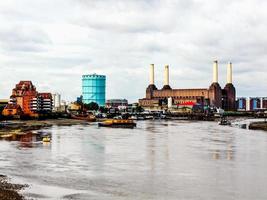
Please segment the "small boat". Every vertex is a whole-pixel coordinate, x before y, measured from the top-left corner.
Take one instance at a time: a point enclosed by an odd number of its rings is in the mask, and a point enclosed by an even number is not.
[[[137,116],[131,116],[130,119],[135,120],[137,120]]]
[[[72,119],[83,120],[91,122],[95,122],[96,120],[95,116],[91,115],[71,115],[71,117]]]
[[[145,120],[151,120],[155,118],[151,115],[147,116],[145,116]]]
[[[45,137],[43,137],[42,141],[46,143],[50,142],[51,140],[51,138],[47,136]]]
[[[14,134],[2,134],[4,135],[0,135],[0,138],[3,139],[11,139],[13,135]]]
[[[0,123],[0,128],[12,128],[17,127],[21,125],[26,124],[21,122],[15,122],[3,121],[1,122]]]
[[[136,127],[136,123],[132,120],[126,119],[109,119],[107,120],[106,120],[97,124],[99,125],[97,126],[101,127],[105,127],[120,128],[132,128]]]
[[[220,125],[231,125],[231,122],[225,118],[221,118],[221,120],[217,123]]]
[[[137,120],[145,120],[145,117],[143,116],[137,116]]]

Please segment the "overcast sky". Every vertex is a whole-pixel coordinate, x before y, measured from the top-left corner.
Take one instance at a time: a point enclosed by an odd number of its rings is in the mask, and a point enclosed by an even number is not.
[[[107,98],[127,98],[132,102],[144,96],[148,81],[149,63],[155,63],[156,84],[159,89],[163,84],[163,71],[165,63],[170,65],[170,85],[174,88],[181,88],[208,87],[212,80],[212,63],[216,58],[219,62],[219,78],[221,86],[225,86],[227,61],[232,61],[234,73],[233,81],[236,87],[238,96],[267,96],[267,1],[257,0],[116,0],[0,0],[0,98],[8,98],[16,83],[22,80],[32,80],[39,92],[60,92],[65,100],[73,100],[81,94],[81,76],[85,74],[98,73],[107,75]]]

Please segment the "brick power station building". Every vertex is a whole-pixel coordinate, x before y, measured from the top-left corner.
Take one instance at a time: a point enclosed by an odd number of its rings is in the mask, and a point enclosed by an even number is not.
[[[203,105],[207,105],[212,106],[226,110],[236,110],[236,91],[234,86],[232,83],[232,63],[229,63],[227,67],[227,83],[223,89],[218,82],[218,62],[214,60],[213,67],[213,81],[209,87],[210,88],[204,88],[182,89],[173,89],[169,84],[169,66],[167,65],[165,66],[164,79],[164,84],[162,89],[158,89],[154,83],[154,64],[150,64],[150,83],[146,90],[146,97],[142,99],[139,99],[139,104],[143,107],[152,109],[157,108],[163,107],[170,98],[173,104],[180,104],[189,102],[192,103],[197,103]]]
[[[10,100],[8,104],[4,109],[2,114],[5,116],[19,116],[38,117],[43,114],[46,114],[52,112],[53,104],[52,96],[51,93],[41,93],[37,92],[36,88],[32,83],[31,81],[20,81],[12,91],[12,95],[10,96]]]

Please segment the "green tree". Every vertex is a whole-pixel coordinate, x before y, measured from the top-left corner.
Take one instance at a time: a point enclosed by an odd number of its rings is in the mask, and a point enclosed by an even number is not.
[[[0,105],[0,119],[2,116],[2,112],[5,106],[6,105]]]
[[[87,110],[94,110],[95,111],[99,109],[99,105],[97,104],[98,103],[92,102],[88,104],[84,104],[84,108]]]
[[[103,106],[100,106],[99,109],[100,112],[103,113],[107,113],[108,111],[108,109]]]
[[[0,113],[2,113],[3,109],[4,111],[5,106],[6,105],[0,105]]]
[[[136,112],[140,112],[139,113],[144,111],[144,109],[140,106],[138,106],[135,108]]]

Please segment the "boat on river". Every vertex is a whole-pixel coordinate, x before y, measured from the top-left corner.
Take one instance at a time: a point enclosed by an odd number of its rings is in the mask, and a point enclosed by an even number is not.
[[[7,121],[1,121],[0,124],[0,128],[14,128],[19,127],[25,124],[26,123],[21,122],[17,122]]]
[[[46,136],[44,137],[43,137],[42,141],[47,143],[51,141],[51,138],[47,136]]]
[[[120,128],[132,128],[136,127],[136,123],[132,120],[128,119],[108,119],[104,121],[99,123],[98,124],[99,127],[103,127]]]
[[[220,125],[231,125],[231,122],[225,118],[221,118],[221,120],[217,123]]]
[[[71,118],[73,119],[82,120],[91,122],[95,122],[96,121],[96,117],[92,115],[73,115],[72,113]]]

